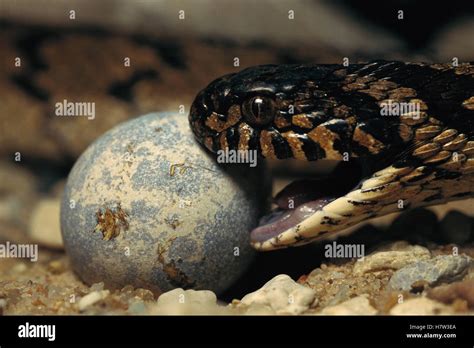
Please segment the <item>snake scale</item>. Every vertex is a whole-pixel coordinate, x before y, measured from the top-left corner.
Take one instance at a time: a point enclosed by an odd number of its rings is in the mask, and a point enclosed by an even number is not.
[[[358,184],[335,197],[326,198],[321,195],[314,200],[302,200],[297,207],[282,209],[251,232],[251,242],[256,249],[267,250],[304,244],[336,235],[346,228],[362,221],[404,209],[435,204],[474,196],[474,63],[461,63],[455,66],[444,64],[407,63],[395,61],[374,61],[366,64],[334,65],[266,65],[249,68],[237,73],[228,74],[212,82],[197,95],[190,112],[189,120],[197,139],[212,152],[223,150],[257,151],[264,158],[282,159],[291,158],[307,161],[322,160],[362,161],[368,168]],[[347,171],[342,182],[351,180],[352,172]],[[308,191],[311,187],[302,185],[299,190]]]
[[[91,141],[115,124],[130,117],[157,110],[176,109],[182,104],[189,107],[195,95],[210,79],[236,70],[229,67],[235,56],[243,57],[247,66],[272,62],[279,65],[257,66],[217,79],[197,95],[189,113],[190,124],[198,140],[212,152],[222,149],[256,150],[261,157],[280,159],[293,158],[304,161],[325,160],[362,160],[367,164],[364,176],[352,187],[356,175],[342,167],[341,175],[333,175],[316,189],[336,183],[336,189],[299,202],[295,209],[283,209],[251,233],[251,239],[255,249],[266,250],[303,244],[336,235],[345,228],[367,219],[400,210],[400,200],[404,209],[470,197],[474,191],[474,91],[472,63],[461,63],[457,66],[442,64],[433,65],[378,61],[367,64],[333,65],[288,65],[288,51],[257,45],[244,46],[191,40],[182,44],[171,38],[157,40],[141,35],[112,34],[101,30],[57,29],[0,23],[0,82],[1,104],[0,151],[2,156],[20,151],[28,158],[71,163]],[[93,122],[83,119],[66,120],[51,116],[55,103],[64,99],[96,102],[97,116]],[[415,103],[420,109],[416,117],[409,113],[393,116],[381,116],[382,102]],[[130,57],[131,67],[124,67],[124,57]],[[21,67],[14,64],[16,58],[21,58]],[[302,60],[312,60],[307,53]]]

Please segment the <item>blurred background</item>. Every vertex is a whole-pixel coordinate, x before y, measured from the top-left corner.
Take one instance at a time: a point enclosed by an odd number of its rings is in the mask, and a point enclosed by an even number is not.
[[[468,61],[474,61],[474,2],[442,2],[391,0],[381,2],[349,1],[281,0],[277,1],[223,0],[101,0],[0,0],[0,239],[21,242],[34,240],[44,247],[47,262],[63,257],[59,228],[59,200],[66,177],[75,160],[92,141],[119,122],[153,111],[177,111],[182,104],[187,110],[197,92],[218,76],[257,64],[280,63],[341,63],[346,56],[352,63],[381,59],[435,62]],[[307,262],[317,251],[311,247],[262,255],[238,288],[230,290],[224,297],[231,298],[254,288],[276,273],[286,273],[296,277],[313,269],[319,261]],[[95,120],[54,117],[54,101],[79,99],[98,100]],[[281,187],[292,176],[309,167],[294,165],[284,171],[277,162],[273,168],[278,177],[276,186]],[[110,55],[131,56],[134,63],[128,73],[118,73],[117,63],[110,62]],[[11,65],[12,57],[24,57],[24,69],[16,69]],[[467,203],[455,203],[456,209],[472,213],[472,200]],[[10,265],[2,261],[3,269],[15,267],[12,259]],[[239,58],[240,66],[233,66],[235,56]],[[293,263],[281,262],[291,256]]]

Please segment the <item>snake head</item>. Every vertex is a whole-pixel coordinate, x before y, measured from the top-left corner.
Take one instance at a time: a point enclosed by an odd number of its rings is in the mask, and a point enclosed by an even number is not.
[[[332,85],[318,83],[334,70],[331,66],[272,65],[265,65],[246,69],[238,73],[226,75],[214,81],[198,94],[191,108],[189,120],[197,139],[211,151],[228,150],[256,151],[261,157],[281,159],[292,158],[307,160],[342,158],[341,152],[348,150],[341,146],[339,151],[335,151],[330,139],[323,134],[326,126],[338,133],[338,138],[348,138],[350,129],[346,121],[334,122],[330,111],[335,105],[335,98],[330,96]],[[335,146],[344,145],[343,141],[335,140]],[[318,125],[322,126],[310,134]],[[342,78],[334,75],[336,79]]]
[[[367,64],[337,65],[272,65],[258,66],[218,78],[198,94],[190,110],[189,120],[196,138],[211,151],[228,150],[255,151],[262,157],[276,159],[292,158],[306,161],[323,160],[336,160],[347,163],[327,178],[294,184],[281,192],[275,199],[279,210],[261,220],[261,225],[251,232],[251,243],[258,250],[269,250],[302,244],[335,236],[347,228],[360,222],[411,207],[429,205],[472,196],[474,192],[474,119],[472,103],[474,67],[469,62],[455,68],[446,64],[434,65],[379,61]],[[399,106],[405,104],[414,108],[387,115],[382,110],[393,102]]]

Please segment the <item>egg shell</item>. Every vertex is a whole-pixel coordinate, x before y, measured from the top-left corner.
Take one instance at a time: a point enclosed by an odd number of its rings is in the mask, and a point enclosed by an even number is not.
[[[185,115],[170,113],[153,113],[123,123],[110,130],[90,145],[77,161],[69,174],[61,205],[61,230],[66,251],[77,274],[88,284],[103,282],[109,287],[118,288],[128,285],[147,288],[159,293],[176,288],[205,289],[220,293],[236,281],[249,266],[255,254],[249,243],[249,231],[256,226],[259,214],[266,208],[266,198],[269,192],[270,184],[265,166],[261,160],[254,169],[247,164],[218,164],[216,159],[195,141]]]

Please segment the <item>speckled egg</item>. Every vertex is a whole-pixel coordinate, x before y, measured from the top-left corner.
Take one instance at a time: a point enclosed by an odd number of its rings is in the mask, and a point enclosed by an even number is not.
[[[118,288],[129,284],[161,292],[177,288],[208,289],[218,293],[224,291],[246,270],[255,254],[249,243],[249,231],[256,225],[259,213],[263,209],[268,186],[262,161],[254,169],[245,164],[218,164],[214,158],[195,142],[185,115],[166,113],[153,113],[124,123],[112,129],[95,141],[79,158],[69,175],[61,206],[61,228],[66,250],[77,274],[87,283],[103,282],[109,287]]]

